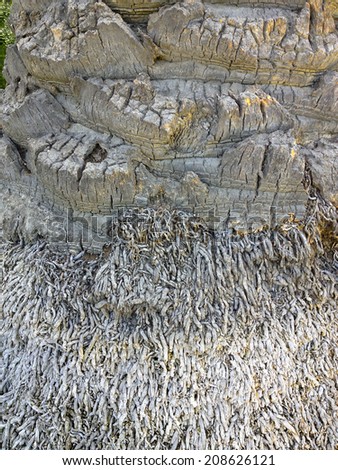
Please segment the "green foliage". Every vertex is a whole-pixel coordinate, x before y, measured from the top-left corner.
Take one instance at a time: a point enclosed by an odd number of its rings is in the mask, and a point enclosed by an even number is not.
[[[10,11],[11,4],[11,0],[0,0],[0,88],[4,88],[6,84],[1,72],[3,67],[6,51],[6,47],[10,44],[14,42],[14,36],[8,25],[7,21]]]

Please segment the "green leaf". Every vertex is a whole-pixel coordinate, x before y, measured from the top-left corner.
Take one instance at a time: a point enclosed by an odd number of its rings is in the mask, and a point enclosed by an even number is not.
[[[4,88],[6,86],[6,82],[1,72],[3,68],[6,54],[6,49],[8,45],[14,42],[15,38],[8,24],[7,20],[9,15],[12,1],[7,0],[0,0],[0,88]]]

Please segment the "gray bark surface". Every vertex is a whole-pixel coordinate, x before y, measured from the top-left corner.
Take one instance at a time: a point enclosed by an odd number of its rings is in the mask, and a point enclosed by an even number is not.
[[[273,228],[291,213],[297,218],[305,217],[308,196],[304,183],[305,168],[313,174],[313,181],[330,203],[337,203],[337,186],[335,181],[338,125],[337,111],[338,41],[335,25],[337,2],[316,0],[294,2],[236,1],[209,2],[189,1],[181,3],[158,1],[68,1],[63,4],[40,1],[14,1],[11,18],[17,37],[16,44],[8,49],[5,73],[9,84],[4,94],[2,124],[7,140],[1,145],[19,147],[3,155],[18,154],[18,162],[25,170],[11,176],[6,197],[13,199],[24,191],[31,204],[43,204],[46,210],[67,216],[71,208],[75,216],[98,217],[126,208],[164,205],[189,211],[213,220],[229,221],[231,227],[246,231],[266,226]]]
[[[338,141],[338,2],[334,0],[219,0],[215,1],[111,0],[14,0],[10,19],[17,41],[8,48],[4,73],[9,86],[0,95],[1,214],[4,243],[4,281],[0,346],[3,363],[0,371],[2,429],[0,440],[4,449],[182,449],[196,450],[337,449],[337,403]]]

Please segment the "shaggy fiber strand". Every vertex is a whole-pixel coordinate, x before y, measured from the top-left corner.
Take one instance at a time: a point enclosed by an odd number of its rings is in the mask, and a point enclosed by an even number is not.
[[[85,254],[62,254],[43,241],[24,246],[9,246],[5,253],[2,334],[3,339],[2,402],[4,419],[2,445],[7,449],[333,449],[337,446],[337,365],[336,272],[337,264],[334,252],[324,257],[315,216],[303,227],[291,220],[277,230],[241,235],[224,231],[213,234],[197,219],[180,212],[163,210],[128,211],[114,226],[112,245],[98,258]]]

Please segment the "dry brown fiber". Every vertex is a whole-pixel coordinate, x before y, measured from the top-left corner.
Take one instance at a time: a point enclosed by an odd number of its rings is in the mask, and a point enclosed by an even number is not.
[[[129,213],[115,225],[113,244],[100,258],[61,253],[45,242],[8,246],[5,255],[2,331],[2,408],[3,422],[2,447],[8,449],[332,449],[337,448],[337,346],[336,289],[337,253],[324,254],[315,223],[303,229],[290,220],[277,230],[242,236],[225,232],[212,235],[201,221],[181,212],[143,210]]]

